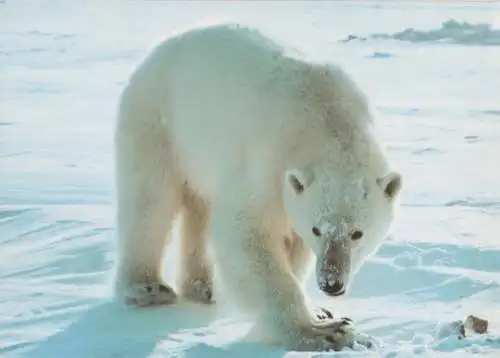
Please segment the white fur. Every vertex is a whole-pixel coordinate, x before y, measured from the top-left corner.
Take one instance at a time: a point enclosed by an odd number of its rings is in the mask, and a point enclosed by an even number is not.
[[[313,319],[305,304],[306,298],[300,284],[315,251],[319,262],[324,261],[325,244],[342,241],[354,269],[342,273],[346,280],[382,242],[392,221],[399,182],[392,186],[391,196],[384,195],[384,188],[393,178],[383,150],[374,132],[374,122],[364,95],[342,70],[333,65],[312,63],[290,55],[282,48],[255,30],[234,25],[219,25],[183,32],[158,45],[132,76],[122,96],[116,134],[119,256],[116,286],[119,292],[138,304],[174,303],[177,297],[172,288],[162,281],[160,276],[163,254],[174,219],[182,213],[180,286],[183,295],[202,301],[211,289],[211,261],[205,249],[207,236],[211,237],[216,261],[225,282],[239,305],[256,316],[256,325],[272,341],[294,349],[324,350],[332,347],[325,337],[331,337],[340,346],[349,345],[353,338],[339,322],[321,325]],[[348,235],[354,229],[364,231],[364,238],[355,242],[348,241]],[[299,193],[290,182],[291,174],[303,185],[304,191]],[[310,232],[314,225],[326,231],[318,238]]]

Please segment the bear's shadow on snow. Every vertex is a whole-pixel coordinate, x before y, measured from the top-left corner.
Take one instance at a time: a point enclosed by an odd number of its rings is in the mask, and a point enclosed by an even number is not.
[[[216,342],[217,346],[211,344],[204,342],[211,333],[210,325],[217,319],[216,306],[205,306],[185,303],[181,305],[171,306],[140,308],[128,308],[111,300],[94,306],[89,309],[67,327],[38,344],[26,354],[30,356],[43,358],[54,357],[148,357],[159,347],[162,352],[166,351],[188,357],[254,357],[261,354],[267,357],[283,357],[286,352],[281,350],[262,346],[256,343],[242,341],[238,340],[229,342],[222,347],[218,346],[222,342]]]
[[[66,328],[38,344],[36,348],[28,353],[31,357],[145,357],[150,355],[158,344],[168,339],[171,334],[195,328],[199,328],[210,323],[213,316],[213,309],[196,305],[168,306],[160,307],[134,308],[126,307],[111,300],[104,303],[93,306],[78,319]]]

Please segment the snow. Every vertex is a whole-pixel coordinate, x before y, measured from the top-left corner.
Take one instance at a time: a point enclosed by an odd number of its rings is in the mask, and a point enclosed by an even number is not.
[[[229,19],[254,24],[291,46],[299,47],[315,58],[331,58],[345,67],[368,93],[378,111],[391,158],[404,174],[405,184],[400,212],[392,237],[362,269],[346,297],[331,299],[320,294],[312,276],[306,287],[314,303],[331,308],[336,315],[352,316],[358,330],[374,336],[378,343],[374,356],[394,357],[423,356],[464,357],[473,353],[494,357],[500,353],[500,249],[498,233],[500,216],[500,172],[497,165],[500,148],[500,112],[498,90],[500,53],[498,5],[491,2],[207,2],[113,1],[4,1],[0,1],[0,355],[4,357],[227,357],[296,357],[307,356],[240,340],[249,327],[244,318],[214,307],[188,306],[135,310],[117,306],[111,299],[110,283],[114,256],[114,230],[112,132],[118,94],[132,69],[155,43],[174,31],[191,25]],[[451,322],[464,318],[471,313],[491,320],[488,334],[459,340],[449,332]],[[166,259],[166,278],[171,278],[176,256],[172,250]],[[345,352],[346,356],[366,356],[366,352]]]

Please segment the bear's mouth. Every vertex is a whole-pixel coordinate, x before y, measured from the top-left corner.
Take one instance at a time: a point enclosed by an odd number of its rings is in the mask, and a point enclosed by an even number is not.
[[[318,285],[322,292],[329,296],[335,297],[344,295],[346,292],[346,288],[345,284],[341,281],[327,282],[329,281],[323,280]]]

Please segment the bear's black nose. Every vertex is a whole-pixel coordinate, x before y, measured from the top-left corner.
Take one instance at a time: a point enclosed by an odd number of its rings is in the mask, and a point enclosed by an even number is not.
[[[339,296],[344,294],[345,292],[345,288],[343,282],[339,281],[336,281],[332,284],[327,283],[321,286],[320,289],[327,294],[331,296]]]

